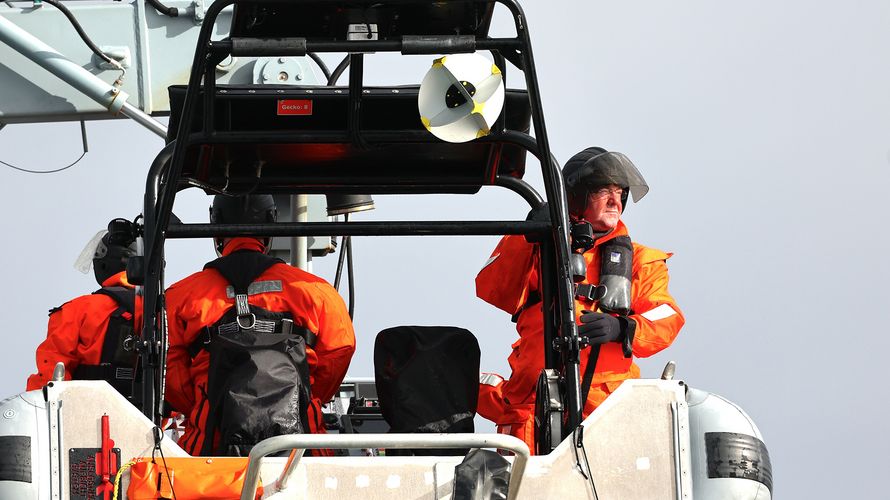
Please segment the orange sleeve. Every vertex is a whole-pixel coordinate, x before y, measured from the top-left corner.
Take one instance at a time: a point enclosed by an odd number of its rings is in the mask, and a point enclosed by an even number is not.
[[[311,384],[312,396],[323,404],[330,400],[339,390],[340,385],[345,376],[355,349],[355,335],[352,322],[345,304],[342,298],[333,287],[325,283],[316,283],[313,296],[317,315],[318,327],[316,344],[313,349],[316,357],[316,363],[311,372],[312,383]]]
[[[676,337],[685,322],[685,318],[668,290],[669,279],[666,261],[671,255],[660,251],[639,246],[635,255],[633,286],[634,292],[633,309],[634,313],[631,317],[637,324],[632,347],[633,354],[638,357],[648,357],[669,346]]]
[[[49,318],[46,338],[38,347],[36,351],[36,360],[37,372],[28,377],[26,391],[41,389],[51,379],[53,371],[57,362],[63,362],[66,368],[65,375],[65,380],[71,380],[71,373],[79,366],[79,357],[77,353],[79,334],[83,321],[83,316],[76,305],[69,302],[56,311],[50,314]]]
[[[529,284],[534,268],[536,249],[536,245],[527,242],[523,235],[507,235],[502,238],[486,263],[476,277],[476,293],[479,298],[513,315],[524,302],[528,293]]]
[[[194,405],[194,390],[190,372],[191,360],[188,351],[189,344],[185,340],[185,325],[181,322],[178,308],[182,305],[183,301],[178,290],[171,286],[166,293],[168,338],[168,343],[165,390],[164,398],[178,411],[185,413],[190,412]]]

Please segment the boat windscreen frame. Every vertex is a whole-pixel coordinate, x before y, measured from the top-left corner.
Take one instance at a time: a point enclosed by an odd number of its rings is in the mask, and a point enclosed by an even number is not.
[[[294,38],[283,55],[304,55],[308,52],[345,52],[351,54],[349,90],[351,104],[349,112],[351,140],[360,144],[363,140],[357,122],[361,107],[363,53],[387,52],[430,55],[490,51],[503,70],[504,59],[508,60],[524,74],[535,136],[505,129],[500,118],[487,139],[518,145],[538,158],[541,167],[550,221],[476,221],[303,223],[284,223],[251,225],[171,224],[172,209],[177,192],[183,187],[180,183],[188,145],[194,141],[187,126],[179,127],[175,138],[155,157],[146,182],[143,272],[144,321],[140,351],[143,384],[141,390],[143,412],[157,424],[162,417],[167,337],[163,295],[164,288],[163,259],[165,239],[219,236],[236,234],[292,236],[300,235],[467,234],[515,234],[538,235],[541,247],[541,280],[544,314],[545,367],[559,370],[564,381],[565,395],[563,436],[568,436],[580,424],[582,407],[579,375],[580,346],[574,312],[573,283],[570,269],[569,220],[563,178],[558,164],[550,152],[529,32],[524,13],[516,0],[465,0],[469,2],[503,4],[513,17],[517,36],[506,38],[466,35],[450,35],[382,40],[337,41]],[[216,0],[207,9],[200,33],[181,115],[188,124],[196,115],[196,100],[203,99],[205,109],[212,109],[215,92],[215,66],[228,56],[260,56],[284,49],[272,39],[239,39],[211,40],[216,19],[225,7],[244,4],[331,4],[323,0]],[[519,179],[498,178],[493,183],[519,193],[534,209],[542,205],[541,197]],[[405,0],[350,0],[349,5],[405,4]],[[212,129],[211,117],[204,115],[205,128]],[[202,78],[207,88],[200,97]]]

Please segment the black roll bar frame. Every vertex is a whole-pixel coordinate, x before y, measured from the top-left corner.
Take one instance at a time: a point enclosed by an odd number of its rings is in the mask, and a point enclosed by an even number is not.
[[[503,119],[491,135],[480,140],[509,142],[522,147],[540,160],[551,222],[510,221],[466,222],[337,223],[335,228],[326,223],[220,226],[197,224],[169,225],[173,204],[178,190],[188,146],[195,143],[263,141],[244,133],[220,133],[213,130],[213,101],[215,94],[215,65],[238,48],[239,54],[250,55],[250,45],[229,40],[210,41],[217,17],[224,8],[248,0],[217,0],[208,7],[200,33],[176,137],[155,158],[148,176],[145,195],[144,320],[141,351],[143,375],[142,393],[143,412],[158,424],[161,417],[166,339],[163,297],[163,246],[166,238],[219,236],[236,234],[274,235],[467,234],[535,234],[541,236],[542,260],[542,293],[545,306],[545,367],[559,369],[565,380],[566,399],[563,436],[569,435],[580,423],[582,407],[579,369],[580,347],[574,313],[573,287],[569,261],[569,223],[564,184],[560,169],[550,152],[528,27],[522,10],[516,0],[474,0],[481,2],[493,1],[504,5],[512,14],[517,34],[515,38],[476,38],[471,45],[476,50],[491,50],[496,61],[508,60],[524,73],[536,138],[520,132],[503,130]],[[361,54],[369,52],[405,52],[405,41],[317,41],[302,39],[298,51],[352,53],[352,71],[361,68]],[[420,52],[412,45],[408,53],[441,53],[468,52],[465,34],[457,45],[446,36],[438,43],[426,42]],[[500,177],[495,183],[519,193],[534,209],[541,205],[541,197],[524,182]],[[349,124],[357,124],[361,106],[361,77],[350,78]],[[204,132],[190,134],[203,77],[204,83]],[[348,142],[375,140],[372,135],[351,130],[346,138]],[[250,0],[250,3],[319,3],[319,0]],[[349,0],[350,5],[379,4],[382,0]],[[383,0],[383,3],[407,3],[403,0]],[[301,139],[309,142],[313,136],[310,132]],[[301,140],[291,136],[286,142]]]

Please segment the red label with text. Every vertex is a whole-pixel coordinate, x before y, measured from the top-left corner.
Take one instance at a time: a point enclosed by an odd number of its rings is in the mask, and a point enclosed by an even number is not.
[[[279,115],[312,115],[312,100],[307,100],[299,99],[293,100],[290,99],[286,100],[278,100],[277,113]]]

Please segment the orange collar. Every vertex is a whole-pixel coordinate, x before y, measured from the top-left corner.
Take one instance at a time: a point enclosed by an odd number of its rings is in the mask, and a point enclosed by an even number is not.
[[[100,286],[104,287],[123,286],[129,288],[134,288],[134,285],[130,284],[127,279],[126,275],[126,271],[122,271],[118,273],[113,275],[104,281]]]
[[[265,252],[265,247],[260,240],[252,237],[236,237],[227,242],[222,252],[222,256],[226,256],[236,251],[244,250],[248,250],[261,252]]]

